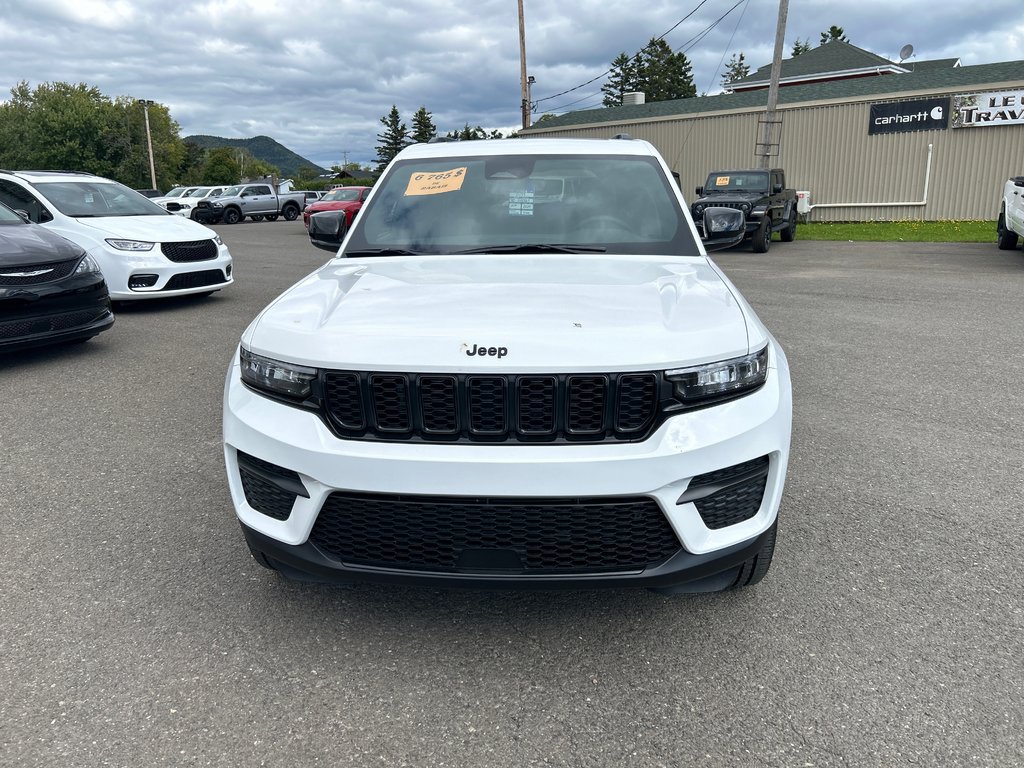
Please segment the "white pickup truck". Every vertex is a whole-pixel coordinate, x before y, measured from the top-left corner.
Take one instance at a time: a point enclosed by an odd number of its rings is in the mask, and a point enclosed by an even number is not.
[[[1012,250],[1017,247],[1018,237],[1024,237],[1024,176],[1018,176],[1008,180],[1005,184],[1000,212],[997,224],[998,244],[999,248],[1005,250]]]

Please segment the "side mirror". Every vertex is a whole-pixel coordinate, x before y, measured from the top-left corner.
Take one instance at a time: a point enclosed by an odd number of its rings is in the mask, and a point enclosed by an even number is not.
[[[699,197],[703,195],[704,190],[703,186],[699,186],[695,188],[695,194]]]
[[[1024,187],[1024,176],[1018,176],[1013,179],[1014,185],[1018,187]]]
[[[681,178],[680,174],[676,171],[671,171],[671,174],[677,186],[680,190],[682,189],[681,182]]]
[[[27,223],[32,222],[29,214],[26,210],[20,209],[16,209],[14,212],[22,219]]]
[[[713,206],[705,209],[702,220],[703,230],[702,242],[706,251],[713,251],[728,248],[738,244],[743,240],[745,233],[745,214],[741,211],[731,208]]]
[[[773,194],[777,194],[782,192],[783,190],[783,185],[779,183],[773,185]]]
[[[325,211],[310,215],[308,232],[311,244],[322,249],[337,252],[347,232],[347,218],[345,211]]]

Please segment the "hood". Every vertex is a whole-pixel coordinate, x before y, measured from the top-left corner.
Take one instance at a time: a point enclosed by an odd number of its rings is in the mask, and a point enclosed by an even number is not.
[[[62,237],[36,224],[13,224],[0,225],[0,268],[11,266],[27,266],[81,257],[84,253],[83,249]]]
[[[217,235],[214,231],[189,219],[168,213],[167,215],[107,217],[95,218],[80,218],[75,220],[80,224],[96,231],[104,237],[112,237],[152,242],[179,242],[211,239]]]
[[[423,372],[446,371],[582,372],[661,369],[728,358],[749,352],[745,311],[713,266],[704,258],[574,256],[474,255],[333,260],[278,298],[247,330],[242,341],[255,353],[317,367]],[[487,350],[491,354],[467,354],[474,350]]]
[[[708,204],[713,205],[724,202],[744,202],[753,203],[760,200],[765,197],[768,193],[749,191],[751,192],[723,190],[725,191],[708,192],[696,200],[693,204]]]

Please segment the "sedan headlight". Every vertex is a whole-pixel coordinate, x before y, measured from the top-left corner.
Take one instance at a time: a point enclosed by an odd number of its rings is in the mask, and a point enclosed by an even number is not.
[[[757,389],[765,383],[768,370],[768,346],[755,353],[715,363],[666,371],[666,378],[673,383],[675,395],[687,406],[704,405],[736,397]]]
[[[106,243],[117,250],[137,252],[148,251],[152,250],[154,246],[153,242],[119,239],[106,239]]]
[[[89,255],[85,255],[77,266],[73,274],[78,275],[100,273],[101,271],[99,266],[95,259]]]
[[[241,378],[244,382],[255,388],[273,394],[296,398],[306,397],[311,393],[311,381],[317,377],[317,369],[289,363],[261,356],[241,347],[240,352]]]
[[[216,245],[220,246],[224,244],[223,241],[219,235],[215,235],[213,239]]]

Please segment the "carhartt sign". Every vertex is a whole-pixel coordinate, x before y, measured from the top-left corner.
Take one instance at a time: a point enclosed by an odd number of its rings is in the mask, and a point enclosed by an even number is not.
[[[945,130],[948,126],[950,102],[949,97],[929,99],[871,104],[868,134],[870,135],[932,130]]]
[[[1012,91],[1010,92],[984,93],[954,96],[953,104],[953,128],[983,126],[1006,125],[1024,125],[1024,91]]]

